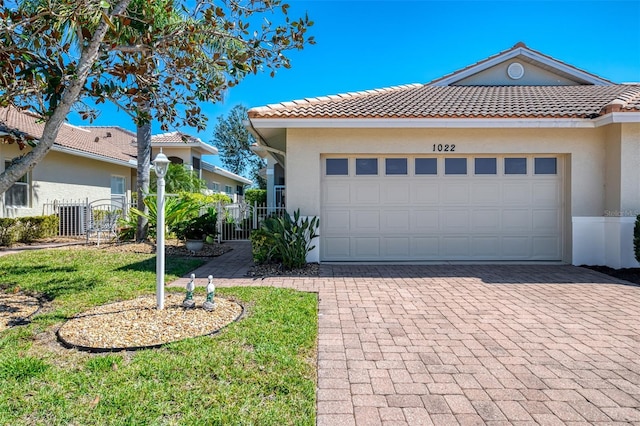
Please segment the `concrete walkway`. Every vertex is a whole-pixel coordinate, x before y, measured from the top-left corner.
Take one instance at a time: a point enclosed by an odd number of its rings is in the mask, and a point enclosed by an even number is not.
[[[248,243],[234,243],[234,250],[215,259],[197,270],[198,284],[205,284],[208,273],[214,275],[217,286],[275,286],[317,292],[319,299],[317,425],[544,424],[640,424],[640,287],[585,269],[562,265],[322,265],[319,277],[250,279],[243,275],[251,265]],[[173,285],[184,285],[184,278]]]

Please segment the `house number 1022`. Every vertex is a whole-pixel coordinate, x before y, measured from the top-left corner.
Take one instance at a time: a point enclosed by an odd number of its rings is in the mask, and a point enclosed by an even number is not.
[[[454,152],[455,150],[455,144],[433,144],[433,152]]]

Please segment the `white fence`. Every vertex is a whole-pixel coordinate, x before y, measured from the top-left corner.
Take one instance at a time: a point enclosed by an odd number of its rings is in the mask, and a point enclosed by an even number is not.
[[[43,208],[43,215],[59,215],[59,235],[67,237],[85,237],[91,230],[94,216],[93,207],[97,202],[103,204],[110,202],[121,212],[120,217],[124,218],[128,216],[130,206],[125,199],[116,198],[109,200],[92,200],[87,199],[46,201]],[[224,205],[218,205],[216,209],[218,213],[218,241],[247,240],[252,230],[260,228],[263,221],[268,217],[284,215],[286,209],[282,207],[268,207],[264,205],[251,205],[244,203],[235,203]]]
[[[43,207],[43,215],[57,215],[59,218],[59,236],[72,237],[78,237],[85,236],[88,230],[91,230],[94,220],[94,206],[109,204],[115,209],[120,210],[123,218],[128,214],[129,206],[124,197],[112,197],[111,199],[105,200],[89,200],[88,198],[75,200],[47,200]]]
[[[245,240],[249,239],[250,234],[253,229],[258,229],[266,218],[276,216],[282,216],[286,210],[285,207],[268,207],[264,205],[251,205],[244,203],[236,203],[225,205],[218,205],[217,209],[218,213],[218,241]]]

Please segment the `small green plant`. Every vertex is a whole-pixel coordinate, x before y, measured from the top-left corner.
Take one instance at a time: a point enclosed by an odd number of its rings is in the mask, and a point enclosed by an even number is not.
[[[640,215],[637,215],[634,230],[634,243],[635,257],[638,262],[640,262]]]
[[[24,217],[19,219],[19,241],[27,243],[43,238],[57,236],[59,225],[59,218],[55,215],[46,216]]]
[[[272,235],[264,229],[262,228],[251,231],[250,238],[252,250],[252,258],[256,264],[261,264],[273,262],[281,263],[282,259],[276,259],[272,257],[276,254],[271,249],[274,245],[274,243]]]
[[[316,247],[311,243],[318,235],[316,232],[319,226],[319,220],[317,217],[301,219],[299,209],[294,212],[293,218],[286,211],[282,217],[269,218],[264,221],[262,227],[273,239],[273,244],[270,254],[271,258],[275,258],[282,259],[282,264],[285,269],[293,269],[303,267],[306,263],[306,257],[307,253]]]
[[[216,222],[217,224],[217,213],[214,207],[209,207],[205,214],[179,222],[173,225],[170,230],[175,233],[178,238],[182,240],[203,240],[209,237],[214,237],[217,233]]]

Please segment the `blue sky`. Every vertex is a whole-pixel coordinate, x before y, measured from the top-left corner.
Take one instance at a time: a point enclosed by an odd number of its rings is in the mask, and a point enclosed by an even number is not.
[[[273,79],[266,74],[248,77],[238,86],[228,91],[224,103],[202,105],[209,118],[207,131],[197,133],[191,129],[181,129],[210,143],[217,116],[228,112],[236,103],[251,107],[310,97],[413,83],[424,83],[510,48],[520,40],[533,49],[614,82],[640,82],[640,0],[630,1],[559,1],[551,0],[529,1],[510,0],[498,1],[386,1],[364,0],[337,1],[325,0],[305,1],[289,0],[291,17],[307,13],[316,24],[309,30],[318,43],[291,54],[292,68],[280,70]],[[94,125],[117,125],[134,130],[134,126],[127,114],[106,107]],[[88,124],[75,117],[69,117],[73,124]],[[159,126],[154,125],[154,133],[160,133]],[[214,157],[206,160],[218,165]]]

